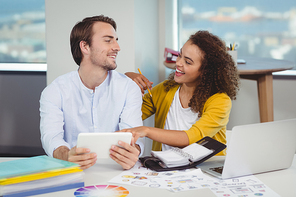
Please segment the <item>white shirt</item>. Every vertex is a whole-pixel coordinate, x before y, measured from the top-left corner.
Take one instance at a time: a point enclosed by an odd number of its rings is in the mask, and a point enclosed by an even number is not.
[[[44,149],[48,155],[52,156],[54,150],[60,146],[65,146],[70,149],[77,145],[77,138],[79,133],[112,132],[127,128],[142,126],[141,110],[142,100],[141,90],[136,83],[124,75],[113,70],[108,72],[106,79],[94,91],[86,87],[82,82],[77,71],[73,71],[59,77],[44,89],[41,95],[40,102],[40,121],[41,141]],[[141,153],[143,152],[144,146],[142,139],[136,142],[141,148]]]
[[[195,124],[198,119],[198,113],[192,111],[190,107],[186,108],[183,108],[181,104],[179,96],[179,93],[180,87],[176,92],[168,113],[164,127],[164,129],[171,130],[187,130],[191,128],[193,124]],[[171,146],[164,144],[162,144],[162,151],[167,150],[171,148]]]

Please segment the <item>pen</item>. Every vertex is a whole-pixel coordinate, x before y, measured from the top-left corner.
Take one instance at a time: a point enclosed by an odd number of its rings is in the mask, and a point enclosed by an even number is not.
[[[152,97],[151,91],[150,90],[146,82],[147,81],[144,81],[147,87],[148,92],[151,97]],[[139,68],[138,69],[139,73],[142,74]]]
[[[234,51],[235,46],[235,42],[234,42],[231,50]]]

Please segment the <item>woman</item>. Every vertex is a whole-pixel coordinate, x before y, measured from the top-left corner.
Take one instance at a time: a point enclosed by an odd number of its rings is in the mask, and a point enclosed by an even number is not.
[[[168,79],[152,88],[152,98],[148,93],[144,95],[142,107],[142,119],[144,120],[155,113],[155,128],[145,126],[122,130],[125,132],[131,132],[136,139],[139,137],[147,137],[153,140],[152,150],[165,150],[170,148],[170,146],[183,147],[196,142],[206,136],[209,136],[223,143],[226,143],[226,126],[228,122],[231,108],[231,100],[235,100],[239,87],[239,78],[237,69],[231,57],[228,53],[224,42],[214,35],[206,31],[200,31],[190,36],[189,40],[184,44],[176,61],[176,71],[170,75]],[[143,75],[127,73],[131,78],[139,84],[146,80]],[[219,155],[225,155],[225,152],[220,152]]]

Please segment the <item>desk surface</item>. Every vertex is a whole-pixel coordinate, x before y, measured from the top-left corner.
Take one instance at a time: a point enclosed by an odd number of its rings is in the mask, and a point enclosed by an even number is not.
[[[240,59],[244,59],[246,62],[246,64],[238,64],[238,68],[240,75],[248,75],[259,74],[263,74],[281,71],[288,70],[292,69],[295,65],[296,64],[290,61],[273,59],[269,58],[265,58],[247,57],[243,57]]]
[[[294,158],[292,166],[288,169],[254,175],[270,188],[281,196],[296,196],[296,155]],[[95,185],[109,185],[108,181],[122,172],[122,167],[115,163],[106,162],[106,163],[97,164],[94,166],[84,171],[85,173],[85,178],[84,178],[86,186]],[[132,186],[128,185],[120,185],[125,188],[130,192],[128,197],[148,197],[155,196],[153,197],[173,196],[177,197],[180,196],[193,197],[200,196],[207,197],[216,196],[208,189],[201,189],[175,193],[162,189],[149,188]],[[66,197],[70,196],[73,197],[76,189],[69,190],[65,190],[60,192],[49,193],[41,195],[36,195],[36,197],[49,197],[53,196],[58,197]],[[9,158],[1,157],[0,162],[10,160],[14,158]],[[217,157],[210,158],[216,160],[223,159],[223,157],[215,156]]]

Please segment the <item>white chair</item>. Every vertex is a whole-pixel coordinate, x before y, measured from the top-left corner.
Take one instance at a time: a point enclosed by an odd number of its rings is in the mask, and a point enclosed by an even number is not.
[[[228,145],[231,139],[231,137],[232,131],[230,130],[226,130],[226,141],[227,141],[226,145]]]

